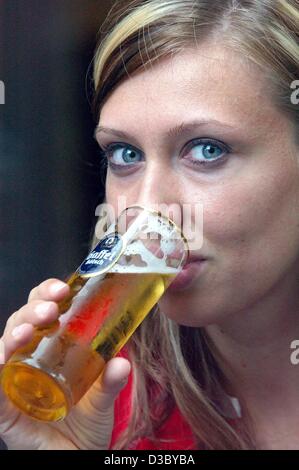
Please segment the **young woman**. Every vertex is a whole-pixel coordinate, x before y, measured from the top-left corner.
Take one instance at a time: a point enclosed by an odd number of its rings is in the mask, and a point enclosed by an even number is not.
[[[106,449],[110,448],[147,449],[299,449],[299,370],[290,360],[292,340],[299,339],[299,108],[296,92],[296,81],[299,77],[299,9],[297,0],[137,0],[118,5],[109,16],[106,36],[97,49],[94,62],[95,106],[97,121],[96,137],[107,162],[106,202],[117,208],[118,196],[125,196],[128,204],[202,204],[204,213],[203,246],[194,252],[193,275],[189,283],[167,290],[156,309],[147,317],[126,347],[125,357],[115,358],[108,363],[102,381],[95,384],[64,422],[47,425],[33,421],[22,415],[1,395],[0,410],[0,435],[10,449]],[[35,325],[47,324],[58,315],[57,302],[67,294],[68,286],[57,280],[49,279],[31,291],[27,304],[10,317],[2,338],[6,361],[16,348],[30,341]]]

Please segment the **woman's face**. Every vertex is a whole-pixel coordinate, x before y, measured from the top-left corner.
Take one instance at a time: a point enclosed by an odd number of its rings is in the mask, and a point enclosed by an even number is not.
[[[199,275],[188,288],[167,291],[159,303],[164,313],[180,324],[191,326],[202,326],[223,321],[227,316],[250,308],[281,285],[286,276],[295,276],[299,250],[299,188],[298,149],[295,145],[293,124],[275,106],[270,96],[270,85],[257,67],[225,48],[213,46],[189,50],[155,64],[152,69],[139,72],[119,85],[106,102],[101,112],[100,127],[116,130],[102,130],[96,134],[101,147],[110,146],[106,193],[106,201],[117,209],[119,196],[125,196],[127,205],[138,204],[149,206],[156,204],[203,204],[203,244],[196,252],[206,259]]]

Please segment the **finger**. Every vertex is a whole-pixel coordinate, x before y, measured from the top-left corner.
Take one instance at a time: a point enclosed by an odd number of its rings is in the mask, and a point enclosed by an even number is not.
[[[109,393],[114,389],[118,394],[119,389],[122,388],[127,381],[131,370],[131,364],[127,359],[123,358],[112,358],[107,364],[105,368],[102,376],[100,380],[101,381],[102,391],[104,393]]]
[[[131,365],[129,361],[124,358],[117,357],[110,360],[105,367],[104,371],[99,379],[95,383],[87,393],[84,398],[90,401],[92,408],[97,410],[98,413],[105,412],[114,405],[114,401],[120,392],[126,385],[131,371]]]
[[[28,323],[24,323],[19,325],[12,330],[9,334],[3,335],[2,339],[1,339],[4,345],[4,362],[6,362],[17,349],[24,346],[32,340],[35,329],[33,325]]]
[[[59,314],[59,309],[57,303],[50,301],[32,301],[21,308],[10,317],[7,322],[3,336],[5,336],[11,332],[15,327],[23,323],[30,323],[36,326],[44,326],[51,323],[56,320]]]
[[[31,290],[28,298],[28,302],[35,300],[48,300],[59,301],[63,299],[70,291],[69,285],[59,279],[51,278],[44,281],[40,284]]]
[[[4,364],[5,360],[4,343],[4,342],[1,338],[0,341],[0,367]]]

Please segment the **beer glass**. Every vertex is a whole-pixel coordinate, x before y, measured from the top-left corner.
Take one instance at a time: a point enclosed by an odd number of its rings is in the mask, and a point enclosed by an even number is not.
[[[83,396],[102,372],[107,361],[117,354],[153,307],[182,268],[188,256],[187,242],[179,228],[168,218],[157,212],[149,210],[141,206],[132,206],[125,209],[114,223],[110,224],[104,236],[79,267],[66,281],[70,287],[70,294],[66,299],[58,303],[60,315],[56,321],[44,328],[36,327],[32,341],[15,352],[5,365],[1,374],[1,385],[6,395],[21,411],[36,419],[44,421],[58,421],[64,419],[70,410]]]

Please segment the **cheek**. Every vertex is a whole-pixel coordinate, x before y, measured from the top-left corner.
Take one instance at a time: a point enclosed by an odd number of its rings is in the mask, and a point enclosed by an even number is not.
[[[220,242],[222,247],[235,245],[237,243],[249,243],[254,240],[258,241],[260,239],[270,242],[279,236],[285,240],[287,233],[292,227],[297,229],[299,202],[299,176],[294,171],[292,164],[289,168],[279,168],[280,171],[264,172],[260,171],[259,174],[253,174],[249,177],[240,178],[237,182],[231,182],[223,185],[210,197],[204,203],[204,235],[210,241]]]
[[[293,173],[285,170],[262,178],[244,179],[235,184],[223,185],[213,192],[213,196],[206,197],[204,205],[204,251],[211,257],[205,273],[190,290],[184,292],[168,293],[158,303],[164,313],[178,323],[190,326],[202,326],[221,321],[229,315],[247,308],[262,297],[280,280],[295,269],[299,251],[299,178]]]
[[[107,173],[106,184],[106,188],[105,193],[106,199],[106,203],[110,205],[115,209],[117,208],[117,202],[120,195],[115,185],[111,184],[109,177]]]
[[[106,181],[106,203],[111,205],[116,213],[120,212],[124,209],[129,206],[137,203],[140,193],[142,189],[141,181],[136,182],[131,180],[129,181],[125,178],[116,178],[109,174],[109,169],[108,171]]]

